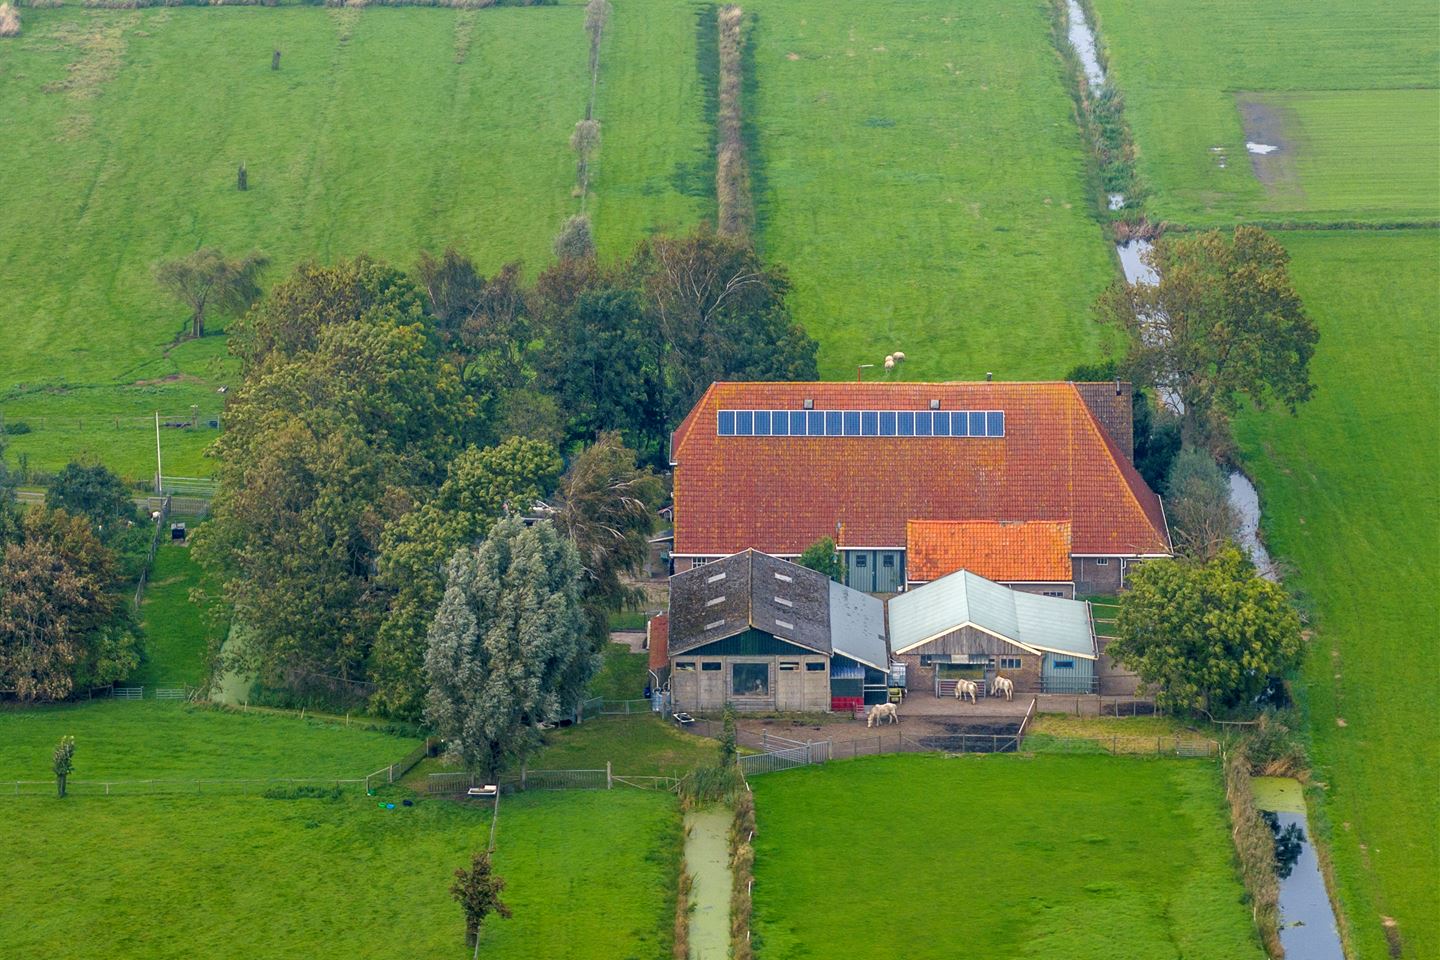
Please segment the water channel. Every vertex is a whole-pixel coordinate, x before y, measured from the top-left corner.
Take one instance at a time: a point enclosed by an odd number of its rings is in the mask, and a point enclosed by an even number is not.
[[[1239,471],[1232,471],[1229,476],[1229,501],[1239,520],[1239,541],[1259,572],[1268,579],[1276,579],[1273,562],[1259,536],[1260,508],[1258,492],[1249,478]],[[1082,65],[1088,83],[1094,88],[1106,84],[1106,75],[1098,60],[1095,35],[1078,0],[1067,0],[1068,26],[1067,36]],[[1159,283],[1159,274],[1145,259],[1152,247],[1151,241],[1137,238],[1115,245],[1125,280],[1132,284],[1153,285]],[[1160,387],[1157,392],[1161,402],[1174,413],[1183,412],[1183,403],[1175,392]],[[1121,209],[1127,200],[1122,193],[1109,193],[1107,203],[1109,210]],[[1250,151],[1264,153],[1274,148],[1262,144],[1246,144]]]
[[[1275,869],[1279,886],[1280,940],[1287,957],[1309,960],[1345,960],[1334,914],[1309,834],[1307,815],[1300,783],[1290,777],[1256,777],[1251,780],[1256,802],[1272,832],[1275,844]]]
[[[689,960],[724,960],[730,952],[730,921],[729,908],[732,884],[728,836],[734,813],[727,807],[712,806],[685,814],[684,854],[686,867],[692,878],[691,898],[692,910],[689,922]]]

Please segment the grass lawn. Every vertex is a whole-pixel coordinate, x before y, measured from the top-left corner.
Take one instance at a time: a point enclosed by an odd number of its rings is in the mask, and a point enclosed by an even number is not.
[[[1440,216],[1436,171],[1440,164],[1440,60],[1434,4],[1423,0],[1360,0],[1346,4],[1293,0],[1094,0],[1101,42],[1109,53],[1110,75],[1125,95],[1126,115],[1139,147],[1139,172],[1152,190],[1151,209],[1163,218],[1199,224],[1224,224],[1240,219],[1325,221],[1434,219]],[[1245,146],[1247,139],[1279,146],[1281,150],[1253,164]],[[1221,147],[1227,164],[1222,170],[1213,147]]]
[[[16,440],[11,455],[27,454],[33,467],[53,468],[88,447],[128,474],[145,477],[153,470],[153,428],[114,429],[113,417],[218,412],[217,387],[235,376],[220,337],[167,350],[185,317],[150,278],[150,264],[209,243],[236,252],[257,248],[272,257],[271,283],[302,257],[332,258],[366,252],[409,266],[420,249],[455,244],[489,270],[518,257],[535,270],[549,259],[551,239],[565,217],[578,208],[568,138],[589,94],[582,7],[572,5],[478,10],[273,8],[26,11],[24,36],[8,42],[0,66],[0,166],[11,186],[0,199],[0,324],[8,338],[0,355],[0,410],[37,428]],[[205,436],[184,437],[176,430],[167,439],[167,474],[199,473]],[[616,233],[640,233],[638,213],[615,213]],[[74,415],[93,420],[61,436],[60,420]],[[247,164],[250,190],[235,190],[236,166]],[[270,71],[270,53],[282,50],[281,70]],[[613,161],[630,138],[622,134],[609,155]]]
[[[0,937],[8,955],[154,959],[205,956],[372,958],[407,956],[468,958],[460,912],[447,893],[453,872],[488,841],[491,809],[432,800],[387,812],[362,796],[336,800],[269,800],[257,798],[114,798],[17,800],[5,810],[10,829],[0,832],[0,886],[6,890],[6,909],[0,912]],[[486,924],[483,955],[497,959],[616,960],[664,955],[679,842],[679,817],[670,795],[620,791],[509,797],[502,803],[496,860],[515,919]]]
[[[969,757],[897,756],[840,762],[753,778],[758,821],[754,898],[756,954],[762,960],[802,958],[954,958],[965,943],[978,955],[1079,960],[1120,956],[1228,960],[1264,957],[1232,865],[1229,830],[1218,768],[1209,762],[1126,760],[1107,757],[994,755]]]
[[[138,672],[130,678],[130,683],[151,686],[200,685],[207,672],[207,639],[216,628],[206,621],[206,607],[191,602],[188,592],[198,584],[201,572],[188,547],[165,543],[157,550],[141,611],[141,621],[145,636],[144,658]]]
[[[105,700],[58,706],[0,710],[0,780],[51,778],[50,754],[62,735],[73,735],[77,742],[74,779],[128,779],[289,777],[356,778],[397,760],[419,743],[415,740],[374,730],[274,714],[240,713],[170,702]]]
[[[602,653],[602,666],[590,683],[589,696],[612,700],[633,700],[641,698],[648,683],[648,656],[644,653],[633,653],[625,643],[607,643]]]
[[[668,0],[632,0],[614,6],[604,36],[596,114],[602,125],[602,145],[593,167],[589,208],[601,257],[627,256],[639,239],[658,230],[686,230],[702,219],[714,219],[715,173],[710,147],[712,126],[704,111],[708,91],[697,69],[697,17],[714,8]]]
[[[1440,727],[1440,711],[1431,686],[1440,672],[1440,602],[1435,585],[1440,579],[1440,359],[1440,232],[1360,232],[1283,234],[1297,286],[1322,333],[1314,364],[1315,396],[1294,419],[1282,412],[1244,417],[1236,431],[1261,493],[1265,534],[1272,553],[1297,567],[1292,583],[1307,599],[1316,633],[1304,672],[1315,763],[1341,894],[1361,958],[1389,956],[1379,919],[1396,918],[1407,958],[1440,956],[1440,835],[1440,751],[1432,734]]]
[[[751,4],[755,92],[748,106],[756,128],[753,150],[760,249],[792,272],[794,314],[819,341],[822,376],[849,378],[859,363],[877,363],[897,348],[907,353],[904,379],[978,379],[991,370],[1000,379],[1059,377],[1074,363],[1098,356],[1106,331],[1089,319],[1088,308],[1116,271],[1096,218],[1082,147],[1044,5],[991,0],[945,6],[914,0],[877,7],[857,0],[759,0]]]

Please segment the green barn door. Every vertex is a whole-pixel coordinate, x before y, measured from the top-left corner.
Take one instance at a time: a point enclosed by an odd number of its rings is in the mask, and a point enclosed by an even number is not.
[[[875,592],[877,557],[875,551],[847,551],[845,555],[847,560],[846,585],[863,592]]]

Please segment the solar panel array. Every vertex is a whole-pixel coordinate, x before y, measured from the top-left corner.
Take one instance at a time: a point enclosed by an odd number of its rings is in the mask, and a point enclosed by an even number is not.
[[[1004,437],[1004,411],[953,411],[749,410],[719,410],[717,416],[717,434],[722,436],[799,437]]]

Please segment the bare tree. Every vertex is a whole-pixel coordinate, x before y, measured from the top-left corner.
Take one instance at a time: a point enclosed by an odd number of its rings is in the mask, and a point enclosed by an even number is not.
[[[193,337],[204,337],[207,314],[238,314],[249,308],[262,294],[257,279],[269,260],[262,254],[253,252],[238,258],[228,258],[216,247],[204,247],[183,258],[159,263],[154,269],[154,276],[157,283],[191,311],[190,321]]]
[[[578,214],[568,218],[554,241],[554,251],[561,260],[570,260],[592,258],[595,254],[595,247],[589,217],[583,214]]]

